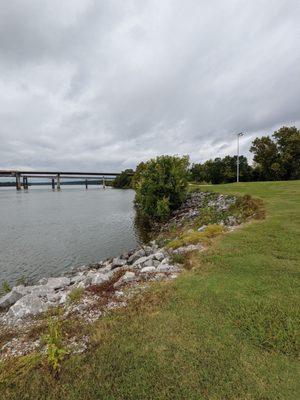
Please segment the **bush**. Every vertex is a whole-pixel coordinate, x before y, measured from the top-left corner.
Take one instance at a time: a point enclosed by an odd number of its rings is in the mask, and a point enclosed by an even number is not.
[[[161,156],[142,164],[143,168],[137,168],[139,175],[135,177],[134,184],[136,191],[136,195],[135,202],[139,212],[153,219],[162,220],[166,220],[172,211],[179,207],[186,198],[188,183],[188,172],[189,160],[187,156],[181,158],[177,156]]]

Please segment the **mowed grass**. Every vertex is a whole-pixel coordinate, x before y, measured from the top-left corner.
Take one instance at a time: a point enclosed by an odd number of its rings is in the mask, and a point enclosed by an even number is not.
[[[300,230],[300,181],[285,182],[245,183],[202,187],[206,190],[234,194],[247,194],[264,199],[268,215],[265,220],[252,222],[233,232],[219,237],[211,249],[192,258],[193,269],[182,274],[178,279],[167,284],[156,284],[147,292],[133,301],[128,309],[114,313],[104,318],[92,327],[93,337],[91,349],[83,355],[73,356],[64,362],[58,379],[53,377],[39,356],[28,357],[20,360],[7,362],[0,367],[0,399],[9,399],[198,399],[300,399],[299,374],[299,308]]]

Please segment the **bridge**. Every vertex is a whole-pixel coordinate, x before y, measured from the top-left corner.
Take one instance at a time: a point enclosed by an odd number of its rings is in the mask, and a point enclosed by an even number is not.
[[[102,183],[103,188],[105,188],[105,181],[113,179],[121,173],[117,172],[82,172],[74,171],[76,172],[64,171],[38,171],[4,170],[0,170],[0,177],[13,177],[15,180],[15,186],[17,190],[21,190],[22,188],[27,190],[29,186],[29,179],[50,179],[53,191],[54,189],[61,190],[61,179],[84,179],[86,189],[88,189],[89,178],[94,181]]]

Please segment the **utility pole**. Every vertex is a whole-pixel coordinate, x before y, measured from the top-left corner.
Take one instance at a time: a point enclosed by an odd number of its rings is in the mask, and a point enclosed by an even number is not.
[[[237,134],[237,184],[239,181],[239,138],[245,134],[241,132]]]

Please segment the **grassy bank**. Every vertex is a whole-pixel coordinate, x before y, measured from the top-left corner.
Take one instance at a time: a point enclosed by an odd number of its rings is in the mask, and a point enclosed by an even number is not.
[[[192,261],[193,269],[184,273],[175,281],[165,284],[157,284],[143,296],[134,300],[127,310],[120,311],[102,319],[92,329],[92,348],[83,355],[73,356],[64,362],[58,380],[52,376],[38,355],[7,362],[0,366],[0,399],[210,399],[296,399],[300,398],[298,354],[297,323],[299,328],[300,206],[300,181],[286,182],[256,183],[204,186],[203,190],[235,194],[249,194],[263,199],[267,209],[267,219],[248,224],[232,233],[220,237],[211,249],[194,257]]]

